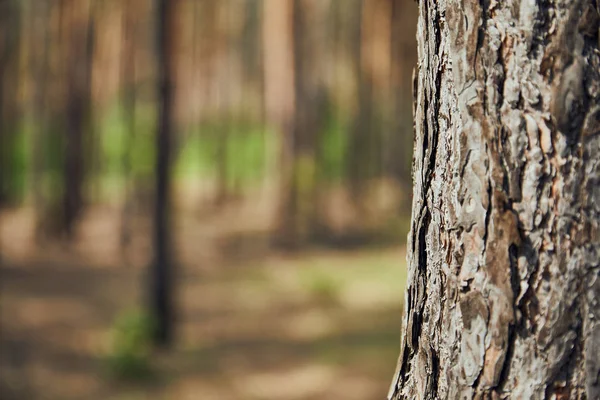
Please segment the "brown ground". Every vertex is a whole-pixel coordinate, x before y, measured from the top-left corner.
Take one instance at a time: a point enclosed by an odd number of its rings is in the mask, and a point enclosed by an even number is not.
[[[124,262],[119,251],[115,232],[119,214],[107,207],[90,212],[83,223],[79,240],[75,246],[49,245],[41,251],[31,246],[31,212],[25,209],[1,214],[2,262],[0,304],[0,399],[115,400],[158,399],[240,400],[249,399],[350,399],[364,400],[384,398],[395,366],[399,340],[402,288],[405,276],[403,248],[349,252],[315,251],[293,255],[274,254],[268,250],[263,229],[248,230],[235,221],[261,220],[260,213],[251,217],[228,216],[227,233],[214,221],[218,215],[177,219],[177,253],[180,260],[178,290],[179,321],[177,342],[172,351],[157,353],[152,358],[153,377],[142,381],[120,381],[108,377],[105,364],[109,331],[119,313],[142,303],[144,278],[143,274],[150,252],[144,221],[136,221],[136,236]]]

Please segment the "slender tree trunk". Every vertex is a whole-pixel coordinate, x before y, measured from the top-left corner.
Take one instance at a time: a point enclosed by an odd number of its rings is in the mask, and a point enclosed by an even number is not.
[[[294,176],[297,200],[297,235],[301,242],[308,240],[319,235],[318,197],[317,188],[318,145],[323,133],[326,120],[328,96],[326,86],[325,33],[326,19],[326,8],[331,3],[326,0],[317,1],[309,0],[295,0],[294,25],[295,77],[296,113],[294,127],[295,155]]]
[[[9,195],[8,171],[10,171],[9,159],[10,153],[10,147],[7,125],[7,116],[5,110],[5,105],[6,101],[5,97],[5,79],[0,79],[0,207],[7,202]],[[12,3],[4,2],[0,4],[0,77],[3,78],[6,73],[9,56],[9,21],[11,14]]]
[[[49,50],[51,45],[49,19],[50,15],[48,3],[42,2],[32,10],[32,47],[35,51],[33,58],[34,62],[33,73],[36,89],[32,101],[32,116],[34,123],[34,131],[32,137],[30,166],[31,164],[31,189],[33,197],[33,203],[36,215],[35,228],[35,239],[38,244],[44,239],[43,224],[44,215],[47,205],[46,192],[44,182],[44,174],[46,166],[46,155],[44,151],[44,143],[47,139],[49,116],[47,109],[49,64]]]
[[[294,50],[294,0],[265,0],[263,5],[264,75],[264,86],[265,112],[268,121],[278,130],[281,137],[281,141],[279,158],[280,162],[274,167],[278,169],[279,188],[280,198],[277,212],[278,216],[276,224],[275,240],[279,245],[292,246],[296,243],[296,221],[294,217],[297,209],[293,162],[295,153],[294,120],[296,101],[294,78],[295,59]]]
[[[229,159],[230,153],[230,148],[232,137],[232,94],[233,89],[230,80],[233,79],[232,57],[230,55],[231,50],[230,46],[232,42],[230,31],[231,1],[225,1],[221,0],[218,4],[217,9],[217,45],[216,54],[217,68],[222,70],[217,76],[224,81],[219,86],[218,104],[217,108],[219,121],[218,128],[215,133],[217,136],[216,160],[217,164],[217,187],[215,201],[215,206],[223,206],[229,201],[231,196],[230,185],[230,178],[233,172],[230,170],[231,160]]]
[[[356,107],[350,132],[348,152],[346,159],[346,172],[348,184],[356,211],[359,215],[363,214],[364,206],[361,196],[364,192],[368,170],[374,162],[370,156],[370,136],[374,133],[372,129],[373,117],[373,98],[372,87],[369,75],[365,69],[367,57],[365,46],[366,42],[365,37],[367,33],[365,20],[369,17],[368,13],[367,0],[353,0],[352,5],[352,28],[351,32],[352,66],[356,87]]]
[[[325,13],[320,8],[324,4],[305,0],[289,0],[287,4],[282,2],[268,11],[264,24],[270,24],[270,17],[275,18],[275,12],[282,13],[276,17],[282,20],[284,11],[290,20],[283,28],[290,35],[287,49],[279,49],[283,54],[288,53],[287,64],[290,68],[285,83],[289,84],[288,93],[283,94],[293,101],[292,113],[278,122],[284,135],[281,164],[281,194],[277,234],[277,243],[282,246],[293,248],[305,242],[315,232],[316,208],[315,200],[316,158],[317,137],[324,124],[324,108],[326,97],[325,93],[324,68],[319,57],[323,39],[320,35],[323,31],[319,26],[323,26]],[[269,48],[266,42],[266,52],[276,52],[277,48]],[[272,44],[284,45],[283,38]],[[282,109],[287,105],[277,98]],[[267,75],[266,83],[268,84],[272,75]],[[267,84],[267,96],[272,94]],[[267,71],[271,66],[265,63]],[[267,107],[271,99],[267,98]]]
[[[392,131],[394,132],[387,143],[386,161],[388,162],[388,170],[407,192],[411,191],[410,173],[412,148],[407,143],[412,143],[411,88],[411,73],[416,60],[416,41],[413,35],[416,24],[417,8],[414,3],[403,0],[392,0],[391,21],[391,40],[393,44],[391,51],[391,77],[393,112],[391,118]]]
[[[155,334],[156,345],[163,346],[169,345],[172,340],[174,312],[173,299],[173,271],[170,250],[170,204],[171,184],[170,173],[172,136],[174,135],[174,75],[175,69],[173,51],[175,32],[177,28],[176,13],[176,4],[178,0],[157,0],[156,14],[157,34],[156,42],[158,107],[157,111],[156,156],[154,218],[153,236],[154,258],[151,268],[151,309],[157,323]]]
[[[123,50],[121,56],[121,73],[123,97],[123,102],[122,109],[126,127],[126,133],[122,163],[125,195],[121,219],[120,241],[121,251],[124,257],[132,239],[132,223],[134,199],[134,192],[135,178],[132,171],[132,152],[135,138],[136,122],[135,116],[136,106],[136,71],[135,67],[136,59],[136,37],[137,25],[134,18],[135,12],[135,4],[133,0],[125,0],[123,6],[122,19]]]
[[[496,1],[421,0],[418,30],[419,69],[417,75],[415,126],[413,221],[409,239],[409,269],[400,360],[389,397],[396,399],[504,399],[600,399],[600,390],[600,122],[600,68],[598,3],[592,0],[502,2]]]
[[[14,204],[20,196],[20,183],[17,178],[20,171],[16,170],[15,156],[18,124],[19,118],[19,107],[18,103],[21,30],[20,6],[17,2],[6,0],[0,3],[0,138],[0,206],[8,204]]]
[[[68,89],[66,108],[66,116],[65,161],[63,167],[64,190],[62,202],[63,212],[63,231],[69,237],[73,235],[74,225],[83,209],[83,198],[85,170],[85,138],[90,129],[91,93],[91,76],[93,35],[93,23],[91,9],[93,0],[85,1],[63,1],[64,12],[68,15],[69,46],[68,51],[69,56],[67,69]]]

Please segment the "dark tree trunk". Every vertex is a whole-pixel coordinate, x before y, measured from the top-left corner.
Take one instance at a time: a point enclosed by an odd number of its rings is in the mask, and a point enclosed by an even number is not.
[[[49,26],[49,4],[42,2],[35,7],[31,15],[32,24],[31,45],[35,52],[33,56],[34,64],[32,74],[35,80],[35,91],[32,101],[32,116],[34,124],[34,131],[32,137],[30,166],[31,164],[31,189],[33,197],[33,203],[36,215],[35,228],[35,239],[38,244],[44,239],[43,223],[45,210],[47,206],[47,194],[44,185],[44,175],[47,157],[44,146],[49,130],[47,126],[49,121],[48,102],[48,91],[49,61],[51,42]]]
[[[10,167],[9,162],[10,148],[5,109],[5,81],[3,78],[6,74],[9,55],[9,26],[8,21],[11,15],[11,3],[0,3],[0,77],[3,77],[0,80],[0,207],[6,203],[9,196],[8,192],[9,190],[8,183]]]
[[[64,12],[70,15],[66,18],[69,23],[68,54],[69,54],[67,70],[68,87],[67,91],[66,114],[65,160],[63,167],[64,190],[62,202],[63,212],[63,232],[70,237],[74,232],[74,226],[82,211],[84,198],[83,194],[84,188],[86,143],[85,138],[90,129],[91,93],[91,77],[93,46],[93,17],[91,11],[91,1],[63,2]]]
[[[400,359],[389,397],[396,399],[547,399],[600,399],[600,158],[600,63],[598,2],[591,0],[533,0],[521,2],[438,0],[421,0],[418,30],[419,67],[416,92],[413,218],[409,241],[409,268]]]
[[[219,1],[217,8],[217,37],[216,41],[217,47],[216,51],[218,68],[222,68],[224,71],[225,80],[222,87],[222,91],[218,97],[218,113],[219,119],[218,128],[215,133],[217,136],[217,148],[215,153],[217,166],[217,187],[215,201],[215,206],[223,206],[230,200],[231,196],[230,177],[232,176],[230,154],[230,149],[232,138],[232,124],[233,120],[232,107],[232,94],[234,89],[230,83],[233,78],[232,74],[233,70],[232,59],[229,54],[232,52],[231,46],[233,43],[231,36],[230,29],[232,6],[232,1]],[[223,57],[226,65],[223,66]]]
[[[174,307],[173,302],[173,271],[170,250],[170,204],[171,184],[170,173],[172,136],[174,135],[174,58],[172,53],[175,34],[177,28],[175,8],[177,0],[157,0],[156,14],[157,34],[156,40],[157,82],[158,105],[157,112],[155,189],[153,238],[154,258],[151,268],[151,311],[156,321],[155,341],[158,346],[168,346],[172,340],[173,332]]]
[[[19,58],[21,29],[20,22],[20,7],[17,2],[6,0],[0,3],[0,206],[15,203],[20,194],[19,183],[17,177],[21,171],[15,170],[15,150],[19,117],[18,94],[19,70],[20,56]]]
[[[386,160],[389,164],[387,168],[407,192],[411,190],[410,173],[412,148],[407,144],[412,143],[413,127],[412,120],[411,91],[411,81],[412,71],[416,61],[416,41],[413,35],[416,25],[417,8],[415,3],[402,0],[392,0],[391,21],[391,40],[393,45],[391,51],[391,82],[392,88],[391,95],[393,104],[392,125],[394,133],[390,138]]]

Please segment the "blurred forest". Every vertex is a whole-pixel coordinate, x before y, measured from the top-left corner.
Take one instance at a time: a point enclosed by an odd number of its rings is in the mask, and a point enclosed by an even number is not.
[[[412,145],[412,71],[416,61],[416,3],[412,0],[0,0],[0,377],[0,399],[382,399],[396,364],[404,273],[404,242],[409,225]]]

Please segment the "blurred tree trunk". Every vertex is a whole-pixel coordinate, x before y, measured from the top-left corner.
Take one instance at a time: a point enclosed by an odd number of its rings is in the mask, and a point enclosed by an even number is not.
[[[262,0],[245,0],[243,25],[241,32],[241,37],[238,42],[242,66],[242,82],[244,90],[242,95],[244,115],[249,114],[262,116],[264,103],[259,101],[262,93],[263,81],[261,66],[261,54],[263,47],[260,40]]]
[[[365,0],[353,0],[351,8],[351,49],[352,71],[356,87],[356,104],[350,134],[348,152],[345,160],[349,187],[356,210],[359,215],[363,213],[363,203],[360,197],[364,190],[369,170],[372,166],[373,161],[370,156],[370,137],[372,133],[373,113],[373,90],[369,75],[365,69],[367,56],[365,27],[369,26],[364,21],[369,17]]]
[[[83,208],[84,196],[84,191],[86,143],[86,133],[90,132],[91,92],[91,73],[94,38],[93,17],[91,12],[93,0],[85,1],[61,1],[65,18],[66,28],[69,33],[67,40],[68,45],[66,118],[65,158],[63,174],[64,188],[62,203],[63,211],[63,231],[70,238],[73,234],[74,226]]]
[[[49,64],[49,50],[51,45],[49,23],[49,6],[46,2],[42,2],[31,10],[32,29],[31,36],[31,48],[34,53],[32,57],[32,75],[34,79],[35,94],[33,94],[32,105],[33,133],[31,147],[31,189],[33,196],[33,203],[36,215],[35,230],[35,238],[38,243],[43,239],[44,233],[43,228],[44,214],[47,208],[46,193],[44,182],[44,176],[46,165],[46,157],[44,143],[47,139],[48,130],[47,126],[49,114],[47,110]]]
[[[0,206],[6,205],[9,195],[9,179],[10,163],[9,159],[10,155],[10,150],[9,135],[7,127],[7,117],[5,109],[6,105],[5,92],[6,81],[4,77],[7,72],[7,67],[10,49],[9,42],[9,22],[11,15],[11,4],[7,1],[0,3]]]
[[[122,24],[123,46],[121,56],[121,83],[123,103],[122,107],[123,117],[126,127],[124,149],[122,163],[125,197],[121,219],[120,243],[122,252],[124,256],[131,241],[132,233],[132,222],[134,207],[134,192],[135,178],[132,171],[132,152],[135,138],[136,122],[135,116],[136,108],[136,78],[135,74],[137,25],[135,15],[136,11],[134,0],[124,0],[122,8]]]
[[[291,46],[287,51],[293,52],[287,60],[291,65],[291,82],[293,86],[287,96],[293,95],[293,113],[282,127],[285,131],[282,155],[281,203],[278,228],[276,232],[278,244],[288,247],[295,247],[303,243],[313,235],[316,224],[316,143],[324,125],[327,100],[324,78],[325,73],[323,51],[324,9],[325,3],[308,0],[294,0],[287,11],[291,14],[290,26],[285,28],[291,30]],[[268,17],[264,24],[269,24]]]
[[[230,55],[232,42],[230,21],[232,0],[222,0],[217,3],[216,17],[217,15],[216,38],[216,54],[217,70],[221,71],[217,76],[223,81],[219,82],[218,105],[218,128],[216,132],[217,136],[216,163],[217,161],[217,188],[215,200],[215,205],[222,206],[230,199],[229,177],[231,176],[230,166],[231,164],[229,148],[231,144],[232,112],[232,91],[231,78],[232,68]]]
[[[323,139],[328,110],[329,97],[326,85],[326,24],[327,8],[331,2],[324,0],[319,1],[311,0],[296,0],[295,7],[294,37],[296,58],[295,57],[296,113],[294,128],[295,144],[295,152],[294,178],[297,189],[297,227],[299,240],[303,241],[319,236],[321,228],[319,211],[317,174],[318,160],[318,142]]]
[[[215,62],[220,44],[218,41],[218,17],[219,6],[218,2],[212,1],[199,1],[194,3],[196,10],[196,16],[193,29],[197,31],[198,50],[194,70],[196,71],[195,80],[200,82],[201,97],[204,107],[198,107],[198,120],[200,128],[196,134],[201,147],[200,152],[205,155],[205,149],[202,147],[207,143],[212,143],[213,135],[219,134],[215,130],[209,117],[217,97],[215,93],[213,81],[218,69]],[[199,209],[200,213],[204,212],[208,209],[207,205],[213,205],[217,203],[215,194],[211,191],[210,196],[201,202]],[[200,176],[203,185],[206,180],[204,176]],[[209,125],[211,129],[204,129]],[[218,138],[214,141],[218,143]],[[202,158],[203,154],[198,156]]]
[[[418,30],[419,67],[416,93],[413,218],[408,247],[409,268],[399,366],[389,396],[395,399],[502,399],[600,399],[600,267],[600,59],[598,2],[590,0],[548,3],[542,0],[523,2],[518,9],[510,2],[494,2],[421,0]]]
[[[179,0],[157,0],[155,19],[157,25],[156,48],[157,76],[157,111],[155,190],[153,236],[154,259],[151,268],[150,306],[152,314],[156,320],[155,343],[160,346],[166,346],[171,343],[173,336],[174,310],[173,300],[173,267],[171,258],[170,213],[171,179],[170,175],[171,155],[171,146],[175,128],[174,90],[175,58],[173,53],[178,25],[176,8]]]
[[[20,6],[17,2],[9,0],[0,1],[0,206],[15,203],[20,195],[20,183],[17,178],[22,175],[22,171],[18,171],[16,159],[18,155],[16,147],[17,141],[19,114],[18,102],[21,28],[20,19]]]
[[[413,34],[416,27],[416,4],[402,0],[392,0],[391,21],[391,40],[393,44],[391,51],[391,96],[393,105],[392,124],[394,134],[390,138],[388,145],[388,159],[390,164],[388,168],[392,175],[402,186],[406,191],[410,191],[410,176],[413,126],[412,119],[411,96],[412,92],[411,83],[411,73],[416,61],[416,41]]]
[[[294,119],[296,104],[294,73],[294,0],[264,0],[263,9],[264,70],[265,98],[265,111],[268,122],[276,128],[281,136],[279,162],[276,166],[280,197],[278,207],[274,242],[278,244],[288,246],[293,245],[296,241],[296,222],[295,217],[297,208],[296,199],[296,188],[294,182],[295,141],[294,136]]]

